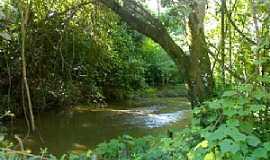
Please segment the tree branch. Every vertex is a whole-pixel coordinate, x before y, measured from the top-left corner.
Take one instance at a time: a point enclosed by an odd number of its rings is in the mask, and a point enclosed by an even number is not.
[[[179,68],[180,71],[185,74],[187,73],[189,58],[182,49],[182,48],[178,46],[170,36],[166,29],[158,19],[153,16],[147,11],[146,11],[142,5],[133,0],[125,0],[122,6],[115,0],[87,0],[80,3],[69,8],[62,12],[53,14],[52,16],[46,18],[47,20],[69,13],[73,14],[83,7],[92,3],[100,3],[112,10],[114,12],[133,29],[145,35],[150,38],[161,46],[175,62]]]
[[[123,5],[121,5],[114,0],[100,0],[98,1],[109,8],[113,11],[124,21],[130,26],[137,31],[145,35],[150,38],[161,46],[175,62],[179,67],[180,65],[179,70],[184,74],[188,73],[187,72],[188,65],[189,59],[187,55],[185,55],[184,51],[176,44],[170,36],[166,29],[162,24],[162,23],[143,8],[143,6],[137,3],[133,0],[126,0]]]
[[[232,19],[231,15],[232,14],[228,12],[226,4],[225,5],[225,12],[227,17],[229,21],[238,33],[245,39],[249,42],[255,45],[257,44],[255,41],[248,37],[240,30]]]
[[[228,71],[231,75],[242,82],[245,82],[245,79],[241,77],[229,67],[225,65],[224,64],[224,69]],[[209,50],[209,53],[214,59],[216,61],[220,64],[222,64],[222,60],[220,59],[216,56],[215,55],[212,51]]]

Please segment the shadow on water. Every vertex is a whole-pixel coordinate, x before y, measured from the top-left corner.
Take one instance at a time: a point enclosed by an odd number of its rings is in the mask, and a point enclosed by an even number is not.
[[[153,134],[166,133],[167,128],[185,128],[189,123],[191,118],[191,114],[188,103],[185,99],[176,97],[172,98],[158,98],[158,101],[150,98],[135,102],[134,100],[127,103],[118,103],[109,105],[105,108],[94,108],[90,106],[78,106],[58,112],[54,111],[43,113],[36,117],[36,120],[38,128],[38,134],[31,136],[24,141],[24,145],[34,153],[39,153],[41,148],[48,148],[48,152],[58,155],[71,151],[77,152],[89,149],[93,149],[97,144],[119,136],[124,134],[128,134],[135,137]],[[19,134],[22,138],[26,131],[24,121],[21,119],[17,119],[13,125],[12,134]]]

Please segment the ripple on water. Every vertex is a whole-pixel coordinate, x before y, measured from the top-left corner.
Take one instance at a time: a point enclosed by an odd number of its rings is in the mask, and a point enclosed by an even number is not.
[[[155,114],[149,114],[145,117],[144,121],[146,126],[149,128],[156,128],[164,126],[169,124],[172,123],[176,122],[182,118],[183,114],[182,110],[177,112],[171,113]]]
[[[150,128],[157,128],[165,126],[176,122],[183,118],[184,114],[183,111],[179,111],[177,112],[169,113],[165,113],[155,114],[151,113],[143,115],[135,116],[130,121],[129,118],[126,122],[126,124],[130,124],[143,127]]]

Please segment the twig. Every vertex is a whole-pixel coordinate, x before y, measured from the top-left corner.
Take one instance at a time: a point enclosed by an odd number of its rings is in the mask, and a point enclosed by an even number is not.
[[[10,153],[22,155],[30,157],[40,158],[40,160],[48,160],[48,158],[47,158],[43,156],[44,157],[37,155],[35,155],[33,154],[20,151],[17,151],[5,148],[0,148],[1,151]]]
[[[213,127],[213,129],[215,129],[219,123],[223,120],[224,117],[222,113],[221,114],[215,123]]]
[[[15,138],[19,143],[20,148],[22,152],[26,151],[24,150],[24,146],[21,138],[17,135],[14,136]]]

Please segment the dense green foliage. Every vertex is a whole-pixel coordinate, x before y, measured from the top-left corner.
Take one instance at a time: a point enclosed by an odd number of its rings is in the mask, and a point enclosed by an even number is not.
[[[94,151],[90,151],[85,155],[77,155],[63,156],[69,159],[88,159],[91,157],[97,157],[106,160],[113,160],[117,159],[122,160],[128,159],[139,160],[154,160],[158,159],[167,160],[184,160],[182,159],[197,160],[231,159],[240,160],[245,159],[247,160],[268,159],[270,154],[269,127],[269,100],[269,92],[260,87],[255,87],[251,85],[240,85],[223,93],[220,97],[204,103],[201,107],[194,110],[194,116],[191,127],[180,131],[173,131],[173,137],[162,136],[160,137],[154,137],[150,136],[141,138],[133,138],[129,136],[123,136],[105,143],[100,144]],[[2,153],[0,156],[8,156],[12,159],[13,153],[8,151]],[[52,157],[51,159],[56,159]]]
[[[103,103],[106,101],[126,98],[134,91],[150,86],[158,86],[167,84],[180,82],[175,65],[163,50],[147,38],[131,30],[110,11],[102,6],[88,5],[74,14],[66,13],[70,6],[76,4],[76,1],[59,2],[49,1],[33,1],[30,9],[31,11],[27,29],[26,53],[28,78],[34,108],[41,109],[55,105],[86,103]],[[10,3],[1,2],[0,18],[1,22],[1,26],[0,89],[0,104],[2,112],[8,109],[16,112],[22,109],[20,106],[23,102],[21,95],[21,86],[20,43],[20,23],[21,15],[19,11],[19,3],[16,1]]]
[[[96,149],[80,155],[69,154],[60,158],[73,160],[82,159],[127,160],[232,160],[267,160],[270,156],[270,95],[269,91],[270,81],[269,73],[270,25],[270,2],[253,0],[248,2],[244,0],[232,0],[209,3],[209,10],[205,16],[205,34],[198,34],[197,40],[203,39],[208,43],[199,47],[206,49],[211,58],[211,71],[215,80],[215,92],[211,93],[212,97],[198,106],[194,106],[192,124],[187,128],[180,131],[173,131],[173,136],[167,136],[134,138],[126,135],[98,145]],[[150,86],[155,87],[187,81],[185,77],[180,77],[175,62],[178,57],[169,57],[161,47],[148,38],[139,33],[134,31],[111,10],[99,3],[92,3],[78,7],[77,0],[51,1],[36,0],[29,4],[30,12],[27,27],[26,56],[29,85],[34,108],[39,110],[58,105],[85,103],[103,103],[110,100],[127,98],[139,90]],[[0,6],[0,110],[3,114],[8,110],[20,113],[25,105],[26,100],[22,82],[21,63],[21,51],[22,45],[20,40],[22,36],[21,25],[23,17],[20,11],[20,3],[16,1],[2,1]],[[155,14],[155,18],[160,20],[170,34],[174,42],[181,45],[184,50],[194,61],[201,57],[200,53],[191,54],[192,32],[186,26],[192,24],[186,20],[191,17],[193,1],[184,1],[180,3],[162,0],[161,3],[164,11]],[[48,155],[45,151],[39,156],[11,150],[9,142],[4,141],[4,135],[0,135],[1,146],[0,159],[8,159],[13,160],[26,158],[33,159],[41,159],[45,157],[52,160],[57,158]],[[207,74],[202,77],[192,70],[191,78],[207,80]],[[194,70],[194,66],[185,66],[188,72],[189,67]],[[200,85],[191,80],[192,86]],[[201,72],[202,67],[197,67],[197,71]],[[202,86],[208,86],[206,81]],[[205,88],[198,87],[203,92]]]
[[[270,154],[269,127],[269,104],[267,103],[269,100],[269,92],[262,88],[249,85],[241,85],[225,92],[218,98],[204,103],[201,107],[194,110],[194,118],[191,127],[182,131],[176,131],[173,138],[164,137],[162,138],[145,137],[144,139],[135,139],[124,137],[117,140],[113,140],[106,144],[101,144],[97,149],[97,154],[99,154],[106,159],[162,159],[167,160],[174,159],[196,159],[200,160],[203,159],[207,160],[218,159],[231,159],[240,160],[245,159],[249,160],[262,159],[268,159]],[[122,154],[127,150],[128,155]]]

